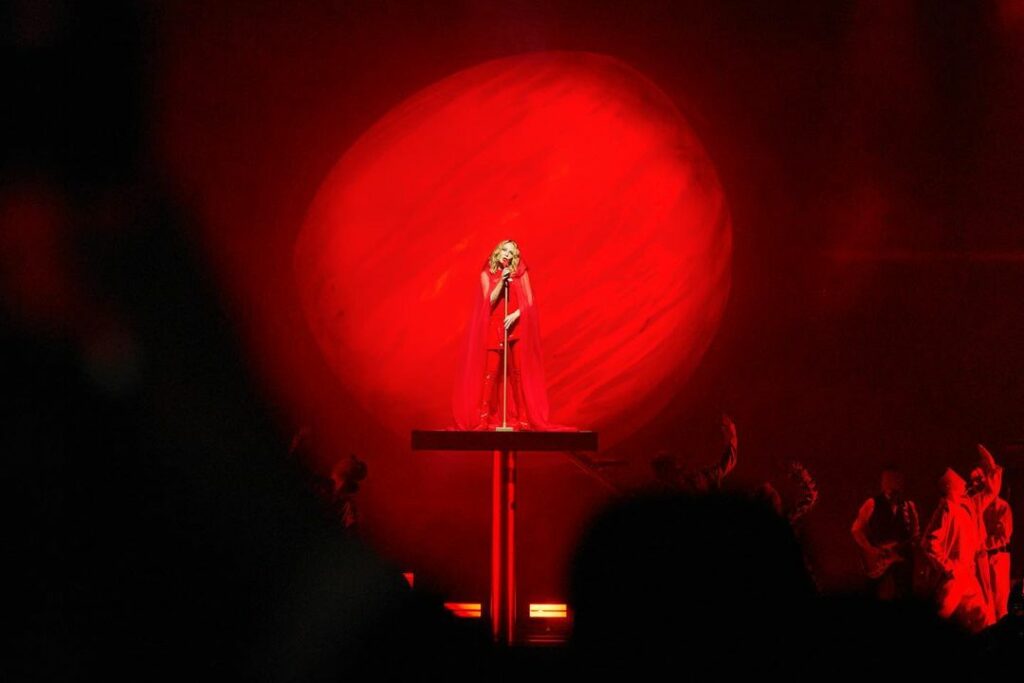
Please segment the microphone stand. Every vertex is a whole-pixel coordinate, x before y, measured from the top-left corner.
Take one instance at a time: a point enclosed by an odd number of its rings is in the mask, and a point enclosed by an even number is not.
[[[502,412],[503,416],[502,425],[495,430],[499,432],[507,432],[514,431],[512,427],[508,426],[507,421],[508,375],[508,328],[505,324],[505,320],[508,316],[509,296],[509,291],[511,276],[505,280],[504,294],[503,341],[503,367],[502,396]]]

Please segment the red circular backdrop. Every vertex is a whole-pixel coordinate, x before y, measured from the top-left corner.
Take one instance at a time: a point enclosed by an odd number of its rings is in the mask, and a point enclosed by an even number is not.
[[[448,426],[456,355],[485,259],[501,239],[515,238],[529,267],[539,313],[552,422],[601,430],[603,447],[613,445],[660,411],[699,361],[715,333],[729,293],[732,225],[714,166],[686,121],[657,86],[617,59],[589,53],[546,52],[495,60],[460,72],[422,90],[387,114],[343,155],[317,192],[296,245],[295,266],[304,309],[316,340],[336,374],[385,425],[397,431]]]

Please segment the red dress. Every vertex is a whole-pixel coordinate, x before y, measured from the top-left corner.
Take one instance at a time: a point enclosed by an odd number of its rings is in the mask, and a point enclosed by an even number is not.
[[[500,350],[503,346],[504,340],[505,296],[503,292],[491,309],[488,321],[487,342],[487,348],[493,350]],[[518,287],[508,287],[508,314],[513,313],[519,309],[519,300]],[[518,320],[508,329],[508,337],[510,345],[518,339]],[[492,291],[497,286],[501,279],[501,271],[494,273],[489,273],[490,290]]]

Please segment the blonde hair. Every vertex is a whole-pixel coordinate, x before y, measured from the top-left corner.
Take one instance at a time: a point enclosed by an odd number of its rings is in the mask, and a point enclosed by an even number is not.
[[[498,271],[500,266],[500,261],[499,257],[502,249],[506,244],[511,244],[514,249],[512,259],[509,266],[513,273],[517,272],[520,261],[520,251],[517,244],[514,240],[509,239],[499,242],[490,255],[488,262],[489,272],[494,273]]]

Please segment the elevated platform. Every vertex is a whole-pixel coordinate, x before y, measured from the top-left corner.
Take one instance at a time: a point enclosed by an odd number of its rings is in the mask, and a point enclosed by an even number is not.
[[[598,447],[598,433],[589,431],[534,432],[530,431],[487,431],[413,430],[411,436],[412,451],[443,451],[488,452],[492,455],[492,506],[490,619],[492,636],[495,642],[507,645],[517,643],[517,629],[515,517],[516,506],[517,454],[524,452],[565,452],[577,457],[580,452],[596,452]]]

